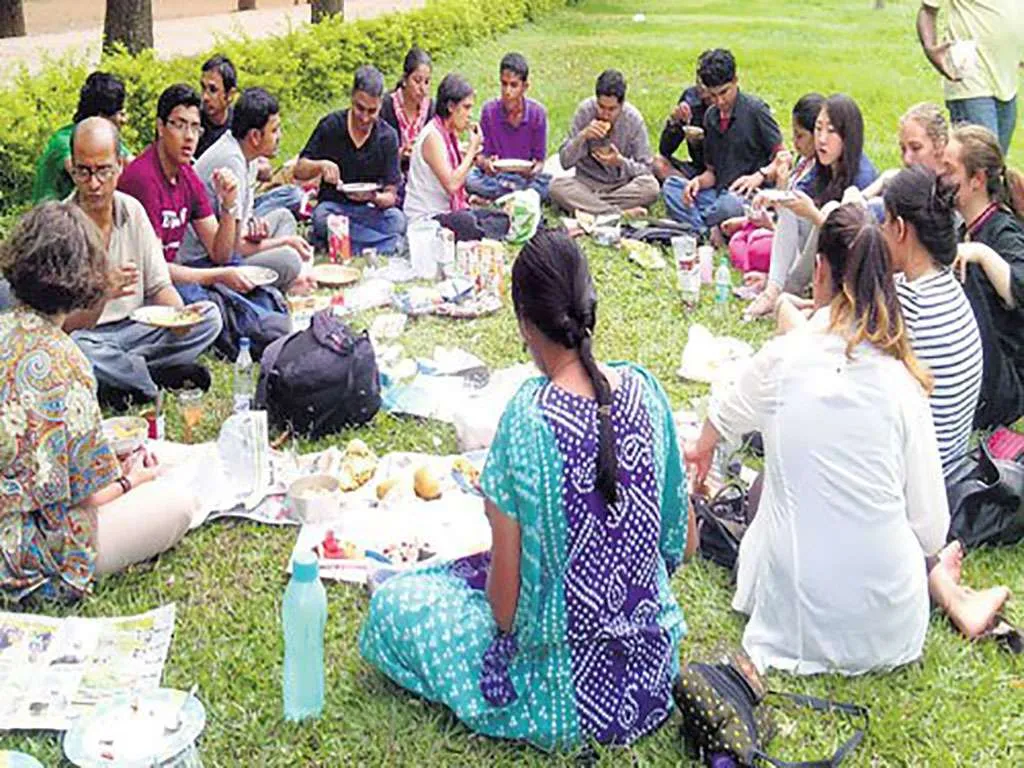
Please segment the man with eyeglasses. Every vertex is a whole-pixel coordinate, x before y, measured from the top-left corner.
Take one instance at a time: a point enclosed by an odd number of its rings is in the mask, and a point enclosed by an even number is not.
[[[33,204],[51,199],[63,200],[75,189],[70,174],[70,137],[75,124],[89,117],[100,116],[112,121],[119,128],[123,126],[126,120],[124,104],[126,94],[123,81],[115,75],[98,71],[90,74],[81,88],[77,107],[72,122],[62,127],[52,135],[37,163],[32,195]],[[128,158],[129,154],[122,144],[118,147],[122,157]]]
[[[279,275],[274,286],[283,291],[308,289],[310,281],[300,277],[304,260],[311,262],[314,249],[297,232],[296,220],[289,210],[280,207],[261,217],[254,213],[254,192],[259,158],[271,158],[277,153],[281,135],[281,120],[277,101],[262,88],[247,88],[234,105],[231,128],[196,162],[195,171],[204,184],[215,215],[220,221],[228,212],[235,220],[235,237],[230,250],[208,249],[194,227],[187,230],[176,255],[176,263],[203,267],[239,263],[268,267]],[[226,171],[238,181],[237,198],[228,206],[222,203],[218,189]]]
[[[669,214],[676,220],[689,225],[698,235],[704,235],[727,219],[744,215],[743,198],[762,187],[772,172],[770,164],[783,146],[781,131],[768,106],[758,98],[739,91],[735,60],[730,50],[714,49],[701,54],[698,67],[698,78],[706,87],[711,104],[703,120],[705,171],[689,180],[674,175],[664,182],[663,195]]]
[[[237,74],[233,64],[228,57],[218,53],[209,58],[202,65],[200,82],[202,103],[201,112],[203,132],[199,139],[194,156],[197,160],[230,129],[233,116],[233,103],[237,94]],[[294,184],[282,184],[254,197],[253,212],[258,216],[264,216],[277,208],[286,208],[297,216],[303,204],[303,190]],[[257,158],[257,182],[270,182],[274,174],[270,161],[265,158]]]
[[[229,58],[220,54],[216,54],[203,63],[201,73],[201,118],[204,131],[197,144],[195,155],[196,160],[225,133],[229,130],[232,118],[232,104],[237,93],[237,77],[235,68]]]
[[[348,216],[352,249],[358,254],[363,248],[372,247],[383,253],[394,253],[406,228],[406,217],[397,205],[397,188],[401,182],[399,136],[389,124],[379,119],[384,91],[384,76],[373,66],[365,65],[358,68],[354,77],[350,108],[331,113],[320,121],[301,153],[295,169],[296,180],[320,178],[319,201],[312,218],[315,240],[322,244],[327,243],[327,220],[331,214]],[[370,189],[358,191],[345,186],[352,183],[369,185]]]
[[[117,152],[118,131],[112,122],[96,116],[77,123],[72,133],[71,174],[77,189],[68,199],[79,206],[97,226],[106,245],[112,286],[110,293],[93,308],[69,314],[64,326],[91,362],[99,384],[101,402],[118,410],[131,402],[153,401],[160,387],[174,389],[188,385],[209,388],[210,372],[195,360],[218,336],[223,325],[217,307],[208,301],[192,305],[201,315],[200,323],[178,332],[143,324],[130,319],[133,312],[147,304],[182,308],[183,300],[173,285],[161,242],[155,234],[143,205],[127,194],[116,190],[123,166]]]
[[[254,287],[243,271],[234,267],[197,269],[175,264],[178,249],[190,225],[214,262],[223,263],[230,260],[236,237],[236,223],[233,213],[238,193],[238,181],[228,169],[215,174],[213,179],[220,215],[216,218],[205,187],[191,165],[197,143],[203,132],[200,117],[200,97],[189,85],[177,84],[169,87],[160,95],[157,106],[156,140],[127,167],[121,177],[117,188],[138,200],[146,210],[153,228],[163,245],[163,252],[173,282],[177,285],[188,284],[207,286],[219,283],[244,294]]]

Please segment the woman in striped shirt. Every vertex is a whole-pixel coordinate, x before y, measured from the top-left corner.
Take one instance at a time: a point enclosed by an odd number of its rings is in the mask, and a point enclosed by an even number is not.
[[[973,418],[980,392],[983,369],[982,347],[977,323],[969,301],[950,267],[957,254],[957,235],[954,221],[955,187],[937,178],[935,172],[920,164],[901,171],[890,180],[884,195],[885,215],[882,230],[891,253],[898,295],[910,334],[914,354],[928,367],[935,380],[930,405],[944,473],[948,473],[968,452]]]
[[[974,414],[981,389],[983,366],[982,344],[974,312],[950,266],[957,255],[957,234],[954,216],[956,187],[923,165],[913,165],[892,176],[884,192],[885,218],[881,228],[891,254],[897,292],[916,358],[928,368],[934,379],[929,401],[944,474],[948,474],[968,452]],[[959,584],[963,551],[959,542],[951,542],[935,558],[928,558],[930,596],[968,638],[982,635],[991,625],[1010,592],[1003,586],[974,591]]]

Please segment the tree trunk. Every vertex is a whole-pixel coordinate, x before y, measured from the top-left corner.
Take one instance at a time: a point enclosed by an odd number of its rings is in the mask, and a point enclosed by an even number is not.
[[[237,6],[237,10],[239,11],[256,10],[256,0],[238,0]]]
[[[152,0],[106,0],[106,9],[103,39],[104,50],[108,50],[116,43],[122,43],[130,53],[135,54],[146,48],[153,47],[153,29]]]
[[[311,19],[313,24],[317,23],[331,15],[337,15],[344,19],[344,0],[311,0]]]
[[[0,38],[25,36],[26,32],[24,17],[22,0],[0,0]]]

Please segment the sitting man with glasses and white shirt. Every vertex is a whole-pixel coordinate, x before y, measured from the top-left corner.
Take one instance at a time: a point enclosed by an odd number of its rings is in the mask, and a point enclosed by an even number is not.
[[[94,307],[69,314],[64,326],[92,364],[99,386],[101,402],[118,409],[130,401],[141,402],[154,400],[160,387],[175,389],[189,384],[207,389],[210,382],[209,372],[195,360],[218,337],[223,323],[216,305],[206,301],[191,305],[199,315],[198,323],[179,330],[155,327],[132,320],[132,314],[146,304],[182,308],[183,300],[173,285],[161,242],[156,236],[142,203],[116,189],[122,170],[118,152],[118,131],[112,122],[95,116],[76,124],[71,140],[72,154],[71,175],[77,188],[68,200],[78,205],[98,228],[106,246],[111,289]]]

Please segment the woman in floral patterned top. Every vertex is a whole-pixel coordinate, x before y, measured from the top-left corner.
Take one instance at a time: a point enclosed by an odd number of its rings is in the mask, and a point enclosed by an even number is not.
[[[17,302],[13,310],[0,314],[0,595],[17,600],[31,593],[58,599],[77,598],[88,591],[95,574],[124,567],[128,561],[151,557],[176,542],[186,531],[191,518],[190,509],[178,499],[153,505],[133,488],[153,479],[157,470],[142,465],[125,475],[102,434],[95,380],[87,360],[61,326],[70,312],[89,309],[108,298],[106,256],[98,230],[75,206],[47,202],[28,213],[0,249],[0,266]]]

